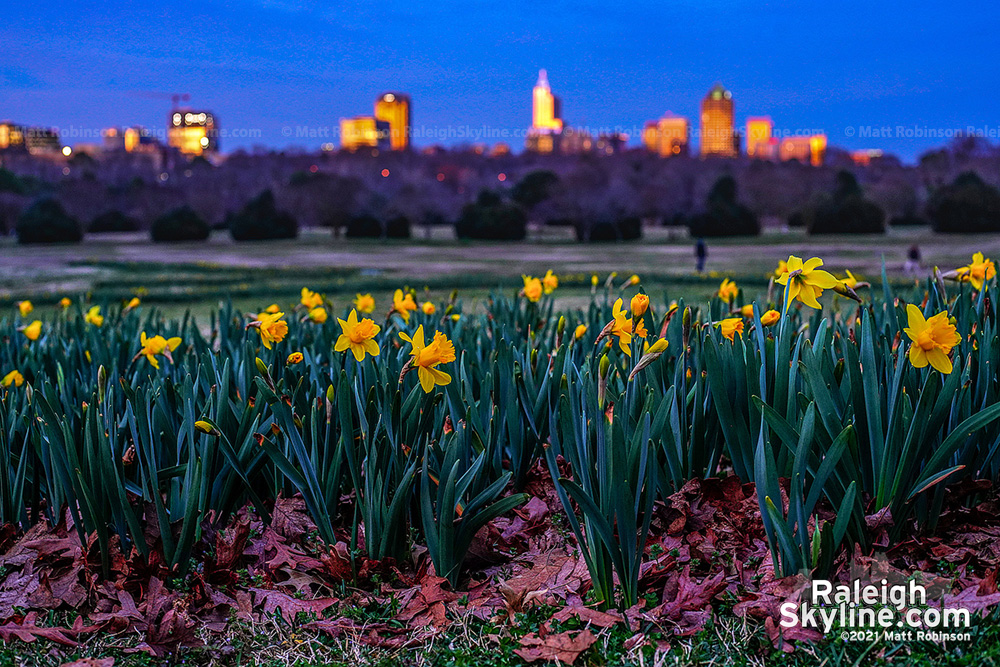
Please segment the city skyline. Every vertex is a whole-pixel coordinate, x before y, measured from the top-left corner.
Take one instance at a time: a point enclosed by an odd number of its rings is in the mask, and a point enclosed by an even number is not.
[[[832,145],[849,149],[880,148],[911,162],[923,152],[949,142],[948,133],[972,127],[995,133],[999,124],[990,101],[1000,76],[990,65],[988,25],[1000,10],[983,2],[967,8],[981,19],[971,22],[957,12],[942,15],[928,4],[890,3],[850,17],[855,3],[833,9],[765,6],[755,10],[729,2],[671,7],[686,28],[665,40],[648,26],[668,10],[658,7],[604,18],[568,5],[555,10],[562,21],[543,32],[528,19],[479,9],[459,16],[458,29],[448,34],[444,26],[454,7],[405,11],[392,2],[376,15],[352,7],[336,12],[308,3],[254,4],[239,24],[223,22],[225,6],[211,2],[157,10],[128,8],[111,3],[95,18],[66,3],[57,26],[18,8],[0,32],[10,56],[0,68],[0,119],[80,131],[137,125],[162,129],[169,106],[164,96],[175,91],[191,94],[190,107],[218,113],[223,130],[258,132],[258,136],[221,138],[222,151],[259,146],[316,148],[332,139],[320,136],[346,118],[370,110],[373,96],[390,89],[405,91],[416,101],[414,146],[495,143],[499,137],[454,136],[483,130],[522,132],[530,125],[530,103],[524,92],[546,67],[572,126],[630,130],[630,146],[640,145],[642,124],[669,111],[696,120],[701,99],[714,81],[722,82],[738,101],[734,126],[742,128],[749,117],[770,115],[777,129],[823,131]],[[250,47],[240,43],[262,25],[267,25]],[[605,52],[615,40],[626,40],[622,49]],[[210,37],[192,26],[212,25]],[[506,141],[519,150],[524,136]],[[572,50],[581,39],[594,48]],[[88,141],[67,135],[68,143]]]

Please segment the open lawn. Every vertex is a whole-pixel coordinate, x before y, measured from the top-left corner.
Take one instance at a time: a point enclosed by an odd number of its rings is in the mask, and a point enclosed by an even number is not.
[[[26,298],[40,303],[89,292],[96,301],[124,299],[139,294],[146,303],[165,306],[169,315],[191,308],[196,314],[216,305],[220,298],[232,297],[240,307],[254,308],[265,299],[294,297],[304,284],[332,296],[370,290],[379,300],[404,283],[435,297],[459,288],[467,300],[482,296],[493,288],[519,286],[521,274],[539,275],[550,269],[561,277],[560,303],[569,307],[584,303],[593,272],[603,279],[612,271],[639,274],[649,294],[702,300],[713,293],[722,277],[733,277],[745,286],[766,286],[766,275],[789,254],[824,257],[827,267],[838,274],[849,268],[855,275],[878,279],[884,257],[889,278],[903,282],[906,252],[913,243],[920,247],[925,267],[939,266],[943,269],[965,264],[976,250],[991,256],[1000,255],[1000,238],[969,235],[937,235],[926,229],[895,230],[884,236],[847,236],[809,237],[801,231],[770,232],[758,238],[708,240],[707,274],[695,274],[692,238],[663,228],[649,230],[641,242],[610,244],[581,244],[572,240],[567,229],[548,230],[526,242],[465,243],[452,240],[450,228],[441,228],[429,238],[388,242],[336,239],[326,231],[309,230],[296,240],[235,244],[226,233],[216,233],[208,242],[153,245],[144,234],[116,234],[88,237],[82,244],[67,246],[17,246],[12,239],[0,239],[0,306]]]

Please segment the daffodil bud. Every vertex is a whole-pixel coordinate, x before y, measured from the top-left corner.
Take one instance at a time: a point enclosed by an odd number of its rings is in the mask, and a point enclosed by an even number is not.
[[[557,325],[557,332],[560,337],[562,336],[565,330],[566,325],[566,321],[565,316],[560,316]]]
[[[603,408],[605,400],[607,380],[610,367],[610,360],[607,354],[603,354],[599,363],[598,388],[598,405]]]
[[[209,422],[204,420],[197,420],[194,425],[196,429],[202,433],[211,435],[215,436],[219,436],[220,432]]]
[[[268,377],[269,373],[267,365],[258,357],[255,360],[255,364],[258,371],[262,376]]]
[[[98,398],[99,402],[103,402],[106,394],[107,382],[107,371],[103,364],[98,368],[98,377],[97,381],[98,387]]]

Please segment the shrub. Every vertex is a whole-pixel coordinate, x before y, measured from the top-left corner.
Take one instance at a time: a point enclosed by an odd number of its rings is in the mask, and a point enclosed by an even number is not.
[[[345,238],[382,238],[383,234],[383,228],[382,224],[375,216],[367,214],[362,214],[349,217],[346,227],[345,234]]]
[[[698,237],[715,237],[726,236],[759,235],[761,231],[760,223],[755,214],[746,207],[737,203],[737,183],[731,176],[722,176],[716,182],[707,196],[706,211],[691,218],[689,226],[691,235]]]
[[[95,233],[128,232],[133,232],[139,230],[139,225],[138,221],[117,210],[111,210],[97,216],[93,219],[88,227],[88,233]]]
[[[559,183],[559,178],[554,172],[546,170],[536,170],[527,174],[512,188],[511,197],[514,202],[526,208],[530,209],[550,198],[553,187]]]
[[[576,237],[578,241],[592,242],[628,241],[642,238],[642,229],[641,220],[635,216],[628,216],[613,220],[602,219],[594,220],[578,220],[575,224]]]
[[[27,190],[22,180],[15,174],[4,167],[0,167],[0,192],[10,192],[16,194],[24,194]]]
[[[500,196],[490,191],[482,191],[475,202],[464,207],[455,226],[458,239],[501,240],[523,240],[526,236],[526,215],[520,207],[504,202]]]
[[[274,196],[271,190],[265,190],[259,196],[247,203],[239,213],[229,216],[228,225],[232,238],[237,241],[267,240],[295,238],[298,234],[298,224],[294,217],[286,212],[277,210]]]
[[[987,233],[1000,231],[1000,190],[986,183],[975,172],[967,172],[958,176],[952,184],[939,188],[931,195],[926,208],[927,214],[933,224],[935,231],[946,233]]]
[[[192,209],[188,205],[183,205],[157,218],[153,223],[151,233],[153,242],[176,242],[206,240],[210,234],[209,225]]]
[[[808,229],[810,234],[830,234],[835,233],[862,234],[885,233],[885,211],[872,201],[865,199],[861,188],[853,174],[847,171],[840,171],[837,175],[837,182],[831,201],[816,208]]]
[[[411,225],[409,219],[405,216],[400,215],[390,218],[385,225],[385,234],[386,238],[403,239],[407,239],[411,238]]]
[[[16,231],[19,242],[23,244],[46,243],[79,243],[82,239],[82,232],[78,221],[67,214],[60,203],[56,199],[46,198],[37,201],[27,208],[20,216],[16,227]]]

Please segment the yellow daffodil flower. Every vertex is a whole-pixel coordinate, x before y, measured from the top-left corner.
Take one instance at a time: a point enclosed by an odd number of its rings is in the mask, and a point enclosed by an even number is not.
[[[547,295],[552,293],[558,287],[559,281],[558,277],[550,270],[548,270],[542,280],[543,292]]]
[[[630,346],[632,337],[633,324],[632,318],[626,318],[627,313],[622,308],[622,298],[616,300],[613,309],[613,319],[611,326],[610,334],[617,337],[621,349],[625,355],[631,357],[631,350]]]
[[[142,346],[137,356],[145,356],[147,360],[154,368],[159,369],[158,355],[163,355],[172,362],[172,358],[170,354],[181,344],[182,340],[180,337],[174,337],[167,339],[160,335],[148,337],[145,332],[141,332],[140,341]]]
[[[753,304],[746,304],[740,309],[740,313],[742,317],[748,318],[753,316]]]
[[[632,297],[630,304],[631,311],[634,318],[640,318],[647,312],[649,305],[649,299],[646,294],[638,293]]]
[[[266,349],[271,349],[273,343],[281,342],[287,335],[289,330],[287,322],[283,320],[284,312],[278,312],[276,313],[260,313],[257,321],[249,324],[248,327],[256,328],[260,336],[262,343]]]
[[[352,309],[346,321],[338,318],[342,331],[334,347],[335,351],[340,352],[350,349],[358,363],[363,361],[367,353],[376,357],[380,351],[378,343],[373,339],[380,331],[380,327],[374,323],[372,319],[365,318],[359,321],[356,309]]]
[[[0,386],[7,388],[12,386],[19,387],[24,384],[24,376],[17,370],[13,370],[4,375],[0,382]]]
[[[104,324],[104,317],[100,313],[100,306],[92,306],[87,312],[85,316],[85,322],[99,328]]]
[[[301,288],[300,303],[308,310],[312,310],[323,305],[324,299],[322,295],[312,291],[305,287]]]
[[[68,309],[71,306],[72,302],[68,297],[63,297],[59,302],[59,306],[64,310]]]
[[[429,316],[434,315],[436,311],[436,307],[434,303],[430,301],[426,301],[422,304],[421,309],[424,314]]]
[[[370,314],[374,312],[376,305],[374,299],[370,293],[365,294],[357,293],[353,303],[357,311],[364,314]]]
[[[285,362],[289,365],[294,365],[302,362],[304,358],[303,353],[299,352],[294,352],[289,354]]]
[[[138,297],[133,297],[127,304],[124,310],[129,311],[135,309],[142,303]]]
[[[411,311],[417,310],[417,306],[411,293],[404,294],[401,289],[397,289],[394,294],[393,299],[393,308],[392,312],[398,313],[403,318],[404,322],[408,322]]]
[[[28,300],[17,302],[17,307],[22,318],[28,316],[34,309],[32,302]]]
[[[587,325],[581,324],[575,328],[574,335],[574,340],[579,340],[585,335],[588,328]]]
[[[717,294],[719,298],[728,303],[730,303],[738,296],[738,287],[736,283],[728,279],[724,279],[719,288]]]
[[[269,314],[279,313],[281,309],[279,305],[275,303],[273,303],[266,308],[263,312]]]
[[[538,302],[544,292],[544,288],[540,279],[525,275],[522,276],[524,286],[522,292],[525,297],[531,302]]]
[[[984,257],[983,252],[978,252],[973,255],[971,263],[956,270],[957,279],[962,282],[970,282],[976,290],[981,290],[985,281],[993,278],[996,274],[996,269],[993,261]]]
[[[313,308],[309,312],[308,317],[313,323],[322,324],[326,322],[328,318],[328,314],[325,308],[321,306]]]
[[[960,344],[961,338],[955,327],[950,321],[947,311],[943,311],[926,320],[919,307],[911,303],[907,307],[908,327],[903,330],[912,341],[908,356],[914,367],[923,368],[929,364],[938,371],[944,374],[951,374],[954,365],[948,356],[954,346]]]
[[[775,281],[779,284],[788,286],[788,302],[797,299],[807,306],[818,309],[821,307],[817,300],[824,289],[832,289],[840,283],[833,275],[826,271],[819,269],[823,264],[823,260],[815,257],[803,262],[801,258],[794,256],[789,256],[786,265],[786,271]]]
[[[421,324],[411,338],[404,332],[398,333],[401,339],[411,344],[411,358],[407,366],[416,368],[418,372],[418,379],[422,388],[425,393],[430,393],[436,385],[444,386],[450,383],[452,378],[449,374],[436,368],[441,364],[453,362],[456,358],[454,345],[442,332],[435,332],[431,343],[425,345],[423,328]]]
[[[736,333],[742,335],[744,328],[744,320],[740,317],[733,318],[727,318],[715,323],[715,326],[719,327],[723,336],[733,342],[734,342]]]
[[[780,314],[778,310],[770,309],[761,315],[761,324],[764,326],[771,326],[777,322],[780,318]]]
[[[42,329],[42,323],[40,320],[36,320],[22,329],[22,333],[31,341],[35,341],[40,337]]]

